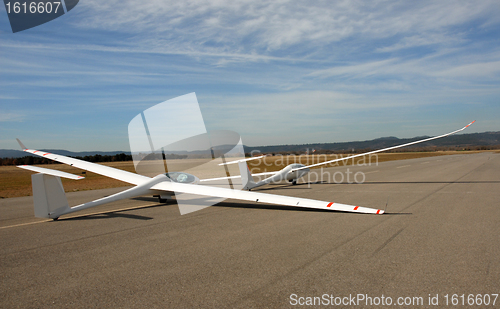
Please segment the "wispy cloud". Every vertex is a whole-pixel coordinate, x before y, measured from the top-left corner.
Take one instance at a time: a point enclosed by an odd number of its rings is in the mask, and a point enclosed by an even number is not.
[[[393,52],[405,49],[413,48],[418,47],[439,46],[443,47],[466,43],[467,40],[463,37],[465,34],[460,34],[457,36],[450,35],[446,33],[428,33],[424,35],[419,34],[408,36],[402,38],[394,44],[389,46],[380,47],[375,50],[377,52]]]
[[[456,66],[440,71],[434,73],[435,75],[440,76],[453,77],[457,77],[461,78],[466,77],[472,78],[481,77],[495,78],[496,80],[500,80],[500,59],[499,61],[483,62],[465,64]]]
[[[4,112],[0,112],[0,122],[20,122],[24,120],[25,119],[25,115],[20,114],[16,113]]]
[[[386,59],[388,60],[374,61],[365,63],[349,65],[339,65],[331,68],[319,70],[313,72],[307,75],[309,76],[316,77],[325,78],[333,76],[361,76],[365,77],[370,75],[379,74],[382,69],[386,68],[397,61],[397,59]]]
[[[47,136],[72,128],[74,135],[104,138],[103,132],[115,132],[141,110],[170,98],[195,91],[211,128],[233,129],[245,136],[251,136],[253,145],[312,141],[333,141],[381,137],[403,132],[400,126],[415,123],[405,136],[432,134],[431,130],[415,132],[415,127],[436,128],[433,123],[468,119],[471,114],[483,116],[483,123],[495,124],[500,92],[500,49],[497,38],[500,27],[500,7],[496,0],[468,1],[319,1],[189,0],[185,1],[155,0],[140,3],[134,0],[85,0],[65,17],[19,34],[0,36],[0,88],[2,104],[6,109],[1,119],[4,128],[30,133],[35,128]],[[102,148],[110,147],[111,141],[102,141]],[[115,140],[126,141],[126,135]]]
[[[455,1],[420,1],[416,2],[370,1],[345,1],[325,2],[282,1],[262,2],[247,0],[234,1],[230,0],[202,1],[149,1],[140,5],[135,1],[106,1],[90,0],[81,3],[81,8],[90,12],[85,19],[79,21],[78,26],[82,28],[98,28],[138,35],[150,43],[147,38],[155,38],[156,46],[152,47],[170,52],[214,54],[219,56],[284,54],[289,55],[301,55],[313,52],[315,48],[327,46],[332,43],[356,37],[372,40],[395,37],[395,41],[386,46],[378,46],[377,51],[388,51],[404,48],[438,43],[443,44],[462,42],[462,38],[465,34],[452,29],[474,21],[478,27],[499,23],[497,17],[500,9],[495,1],[463,1],[459,3]]]

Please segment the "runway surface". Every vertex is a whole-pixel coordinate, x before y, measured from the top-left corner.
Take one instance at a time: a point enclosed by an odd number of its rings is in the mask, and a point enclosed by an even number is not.
[[[483,153],[471,155],[457,155],[387,162],[365,167],[339,167],[323,169],[323,182],[313,176],[295,187],[286,184],[267,186],[258,192],[295,196],[383,209],[389,197],[387,215],[370,215],[306,210],[253,204],[230,200],[181,217],[176,204],[158,204],[155,199],[146,197],[123,201],[72,214],[58,221],[46,221],[33,217],[32,197],[0,200],[0,263],[1,267],[0,308],[87,308],[91,307],[138,308],[290,308],[297,297],[321,297],[325,294],[343,297],[360,294],[372,297],[391,297],[394,303],[400,297],[422,297],[427,308],[429,295],[438,295],[440,308],[445,304],[444,294],[499,294],[500,287],[500,154]],[[67,194],[70,205],[86,202],[121,190],[109,189]],[[361,170],[366,176],[364,184],[346,183],[347,168],[353,174]],[[343,174],[344,183],[335,184]],[[358,307],[367,307],[362,301]],[[498,298],[494,307],[500,306]]]

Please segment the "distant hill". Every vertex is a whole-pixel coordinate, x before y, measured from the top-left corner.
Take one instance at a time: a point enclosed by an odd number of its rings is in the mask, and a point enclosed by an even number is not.
[[[40,151],[42,151],[68,156],[74,157],[78,156],[85,157],[83,156],[104,155],[108,155],[110,156],[118,154],[123,153],[129,154],[129,151],[112,151],[108,152],[96,151],[74,152],[64,150],[44,149]],[[16,158],[28,156],[36,156],[19,150],[10,150],[0,149],[0,158]]]
[[[426,138],[427,136],[421,136],[407,139],[400,139],[396,137],[384,137],[366,141],[359,141],[335,143],[325,143],[303,144],[289,145],[259,146],[255,147],[245,146],[245,152],[249,153],[255,150],[265,153],[292,152],[303,152],[309,150],[347,151],[365,149],[378,149],[385,148]],[[425,148],[436,147],[466,147],[489,146],[500,145],[500,131],[495,132],[489,132],[454,135],[404,148],[407,149]],[[111,156],[122,153],[130,154],[130,151],[112,151],[108,152],[96,151],[74,152],[63,150],[44,149],[43,151],[74,157],[78,156],[107,155]],[[0,158],[17,158],[26,156],[30,154],[17,150],[0,150]],[[218,146],[219,150],[224,150],[225,146]],[[181,154],[187,153],[185,152],[174,152]]]
[[[303,152],[309,149],[310,152],[313,149],[318,150],[341,151],[347,151],[365,149],[378,149],[385,148],[426,138],[430,136],[420,136],[415,138],[400,139],[396,137],[384,137],[366,141],[359,141],[335,143],[317,143],[311,144],[289,145],[264,146],[256,147],[250,147],[244,146],[247,153],[254,150],[258,150],[263,153],[288,152]],[[434,147],[466,147],[487,146],[500,145],[500,131],[496,132],[491,132],[477,133],[454,135],[404,148],[405,149],[425,148]]]

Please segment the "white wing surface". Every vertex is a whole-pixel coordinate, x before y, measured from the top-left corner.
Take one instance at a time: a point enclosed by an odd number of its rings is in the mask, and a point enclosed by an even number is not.
[[[149,177],[106,166],[77,159],[55,154],[37,150],[27,149],[20,143],[24,151],[30,153],[59,162],[98,174],[136,185],[143,183],[150,179]]]
[[[150,189],[155,190],[173,191],[175,192],[217,197],[235,199],[260,203],[264,203],[298,207],[329,210],[349,212],[375,214],[383,214],[384,210],[362,207],[349,205],[338,203],[301,198],[260,193],[256,192],[234,190],[220,187],[202,186],[190,184],[185,184],[170,182],[161,182],[151,187]]]
[[[352,158],[359,157],[372,154],[386,151],[399,148],[405,147],[411,145],[428,141],[448,136],[456,133],[461,131],[465,129],[475,122],[475,120],[470,123],[464,127],[458,130],[445,134],[442,135],[429,138],[400,145],[390,147],[369,152],[350,156],[342,158],[332,160],[297,168],[291,170],[290,173],[295,171],[309,168],[317,166],[323,165],[340,161],[347,160]]]

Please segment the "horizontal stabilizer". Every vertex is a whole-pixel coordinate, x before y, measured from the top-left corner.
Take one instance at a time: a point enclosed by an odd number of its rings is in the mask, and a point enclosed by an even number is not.
[[[241,178],[241,175],[237,175],[235,176],[223,177],[204,179],[200,179],[200,182],[216,181],[220,180],[229,179],[234,179]],[[260,173],[252,174],[252,176],[264,176],[273,175],[277,173],[278,172],[262,172],[264,173]]]
[[[85,177],[72,174],[56,170],[49,169],[45,168],[28,165],[20,165],[22,166],[17,166],[17,167],[36,172],[49,175],[66,178],[76,180],[84,179]]]
[[[264,155],[261,156],[248,158],[246,159],[237,160],[224,163],[220,163],[219,165],[226,165],[240,163],[240,162],[244,162],[257,159],[264,157],[266,156]]]

